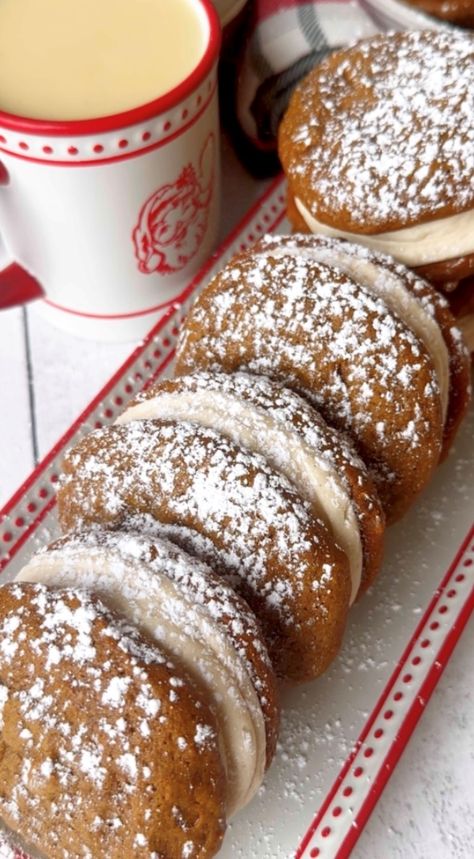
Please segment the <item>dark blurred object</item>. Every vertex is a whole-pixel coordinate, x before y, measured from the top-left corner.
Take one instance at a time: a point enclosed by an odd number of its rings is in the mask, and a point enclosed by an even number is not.
[[[223,26],[221,55],[219,67],[219,95],[222,123],[228,128],[232,118],[233,108],[233,99],[236,86],[237,68],[244,38],[249,27],[252,13],[252,2],[246,2],[236,16]]]

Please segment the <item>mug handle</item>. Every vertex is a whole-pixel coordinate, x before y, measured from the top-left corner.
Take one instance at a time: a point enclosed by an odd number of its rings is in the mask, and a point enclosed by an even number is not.
[[[44,290],[36,279],[25,269],[16,262],[11,262],[2,267],[0,263],[0,309],[4,309],[28,302],[44,295]],[[0,160],[0,186],[9,184],[9,177],[7,169]]]

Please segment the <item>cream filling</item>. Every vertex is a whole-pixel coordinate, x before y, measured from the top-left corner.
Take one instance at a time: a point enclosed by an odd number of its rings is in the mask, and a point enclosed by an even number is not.
[[[118,418],[117,423],[122,424],[145,419],[168,419],[193,421],[222,433],[236,443],[264,456],[270,466],[287,477],[296,487],[302,496],[310,502],[317,516],[322,519],[332,532],[337,542],[346,554],[349,560],[352,586],[351,595],[351,605],[356,598],[361,582],[363,557],[360,533],[356,516],[350,496],[336,471],[325,461],[317,456],[317,452],[289,425],[277,420],[269,413],[240,398],[214,390],[199,390],[172,394],[164,393],[129,408]]]
[[[218,721],[227,779],[227,810],[229,817],[248,803],[262,783],[266,759],[266,737],[263,713],[252,681],[245,666],[226,635],[204,607],[189,603],[179,588],[165,575],[149,568],[145,563],[107,548],[75,547],[72,551],[58,549],[35,556],[18,574],[17,580],[43,583],[60,587],[84,587],[103,597],[109,605],[155,639],[201,683],[212,701]]]
[[[314,218],[299,198],[295,197],[295,203],[301,215],[312,232],[332,237],[343,238],[390,255],[407,266],[414,267],[467,255],[474,253],[474,209],[444,218],[402,229],[373,235],[356,234],[336,229],[320,222]]]
[[[369,260],[359,258],[345,250],[343,246],[329,248],[318,245],[310,247],[283,247],[268,251],[269,255],[276,257],[294,257],[336,266],[374,296],[383,300],[393,314],[399,317],[410,330],[421,340],[433,363],[438,381],[442,408],[443,420],[445,423],[449,402],[449,387],[450,383],[449,354],[439,325],[424,307],[421,301],[406,288],[401,278],[381,265]]]

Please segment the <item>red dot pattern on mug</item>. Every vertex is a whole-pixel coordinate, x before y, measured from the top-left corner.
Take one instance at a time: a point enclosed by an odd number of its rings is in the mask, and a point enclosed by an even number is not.
[[[216,77],[213,71],[196,92],[192,94],[181,104],[147,126],[136,129],[130,137],[122,136],[107,132],[99,139],[92,139],[89,135],[72,140],[48,137],[47,141],[36,135],[23,139],[16,133],[1,132],[0,145],[5,146],[13,152],[20,152],[22,156],[52,162],[76,161],[93,163],[106,158],[121,158],[129,151],[134,153],[141,149],[160,145],[170,136],[176,136],[197,120],[214,94],[216,86]]]

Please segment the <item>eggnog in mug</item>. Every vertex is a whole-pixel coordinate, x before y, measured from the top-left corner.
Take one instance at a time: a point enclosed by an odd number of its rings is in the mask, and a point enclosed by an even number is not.
[[[34,119],[53,120],[80,120],[119,113],[154,100],[176,87],[193,72],[205,52],[208,26],[202,6],[192,0],[0,0],[0,111]]]

